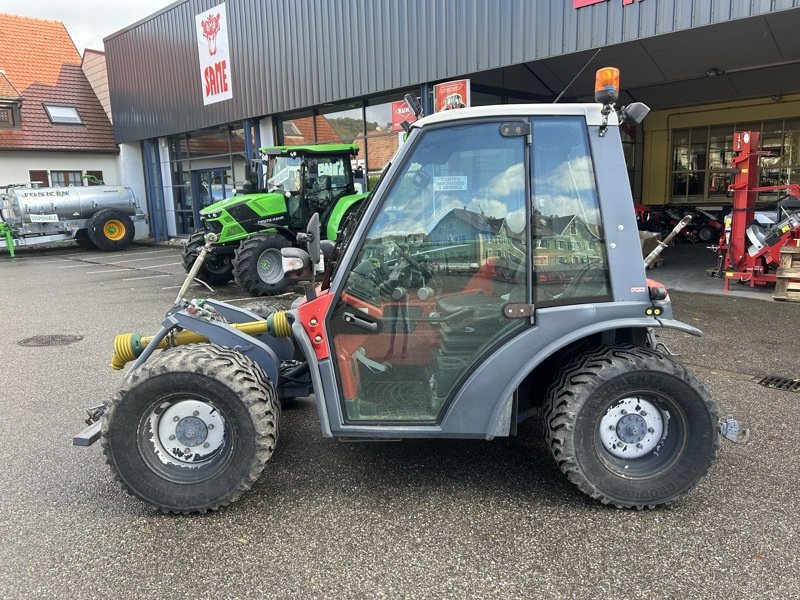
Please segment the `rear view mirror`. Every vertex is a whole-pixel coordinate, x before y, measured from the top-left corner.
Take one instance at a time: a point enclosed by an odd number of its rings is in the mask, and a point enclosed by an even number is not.
[[[318,213],[314,213],[308,223],[306,231],[307,237],[307,243],[308,253],[315,264],[319,262],[320,250],[320,227],[319,223],[320,219]]]
[[[637,125],[642,122],[651,109],[648,106],[640,102],[635,102],[628,105],[621,110],[620,116],[622,121],[633,125]]]
[[[422,112],[422,107],[419,101],[415,95],[411,93],[404,94],[404,102],[416,117],[420,116]]]

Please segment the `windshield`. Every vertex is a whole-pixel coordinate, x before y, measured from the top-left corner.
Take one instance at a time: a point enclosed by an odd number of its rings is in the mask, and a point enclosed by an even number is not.
[[[289,157],[279,156],[270,158],[267,179],[267,192],[296,192],[300,191],[301,181],[300,172],[302,159],[298,157]]]

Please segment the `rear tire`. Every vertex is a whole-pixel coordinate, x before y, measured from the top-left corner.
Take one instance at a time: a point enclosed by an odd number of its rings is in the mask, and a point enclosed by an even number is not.
[[[236,283],[245,290],[255,296],[275,295],[285,292],[292,282],[283,276],[282,266],[281,249],[292,245],[287,239],[277,234],[271,233],[253,235],[242,241],[235,254],[233,261],[233,272]]]
[[[134,225],[129,216],[116,209],[104,208],[93,214],[87,222],[87,235],[92,244],[101,250],[108,251],[122,250],[129,246],[133,239],[135,232]]]
[[[719,442],[717,409],[702,384],[681,365],[658,353],[634,346],[617,346],[602,348],[579,356],[569,364],[548,391],[544,415],[546,440],[560,469],[581,491],[605,504],[640,509],[669,503],[693,489],[707,471],[716,454]]]
[[[211,285],[222,285],[233,279],[233,269],[230,255],[224,256],[213,250],[207,254],[203,265],[196,276],[203,281]],[[191,234],[184,247],[182,255],[182,260],[185,271],[189,273],[197,258],[200,250],[205,244],[205,232],[196,232]]]
[[[159,353],[129,375],[124,387],[113,398],[103,418],[101,442],[106,460],[124,490],[163,512],[185,513],[204,512],[230,504],[255,483],[273,453],[278,435],[280,410],[273,385],[253,361],[236,351],[211,344],[179,346]]]

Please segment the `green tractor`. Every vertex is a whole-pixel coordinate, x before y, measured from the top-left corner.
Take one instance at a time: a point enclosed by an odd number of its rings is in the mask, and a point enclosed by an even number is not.
[[[218,236],[218,240],[198,272],[198,278],[212,285],[224,284],[233,279],[246,291],[255,296],[283,294],[292,282],[284,276],[281,264],[281,249],[298,245],[297,234],[305,231],[309,219],[315,213],[319,213],[323,239],[335,240],[339,229],[348,215],[358,207],[367,194],[356,194],[351,160],[358,154],[358,146],[346,144],[324,144],[320,145],[267,147],[260,149],[266,169],[264,190],[235,196],[206,207],[200,211],[203,229],[191,235],[183,250],[183,264],[188,274],[205,242],[204,235],[210,231]]]

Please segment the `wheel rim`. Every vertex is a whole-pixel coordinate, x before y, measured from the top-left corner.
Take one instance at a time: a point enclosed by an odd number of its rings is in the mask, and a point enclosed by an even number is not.
[[[104,224],[103,229],[103,233],[106,238],[113,241],[118,241],[125,237],[126,231],[125,225],[119,220],[111,219]]]
[[[211,402],[190,398],[183,398],[158,402],[144,415],[139,431],[139,446],[141,454],[150,467],[170,479],[181,481],[195,481],[212,475],[223,464],[228,444],[225,436],[226,420],[218,409]]]
[[[656,476],[672,466],[680,457],[686,444],[688,424],[684,413],[667,397],[649,394],[630,394],[611,403],[596,423],[595,449],[598,457],[608,470],[624,478],[647,478]]]
[[[283,273],[281,259],[281,255],[279,251],[275,249],[267,249],[259,255],[257,263],[257,270],[259,278],[264,282],[268,284],[277,284],[283,277]]]
[[[644,398],[636,397],[629,397],[614,403],[606,412],[600,421],[599,434],[603,448],[612,455],[619,458],[639,458],[648,454],[656,448],[663,437],[665,417],[655,405]]]

